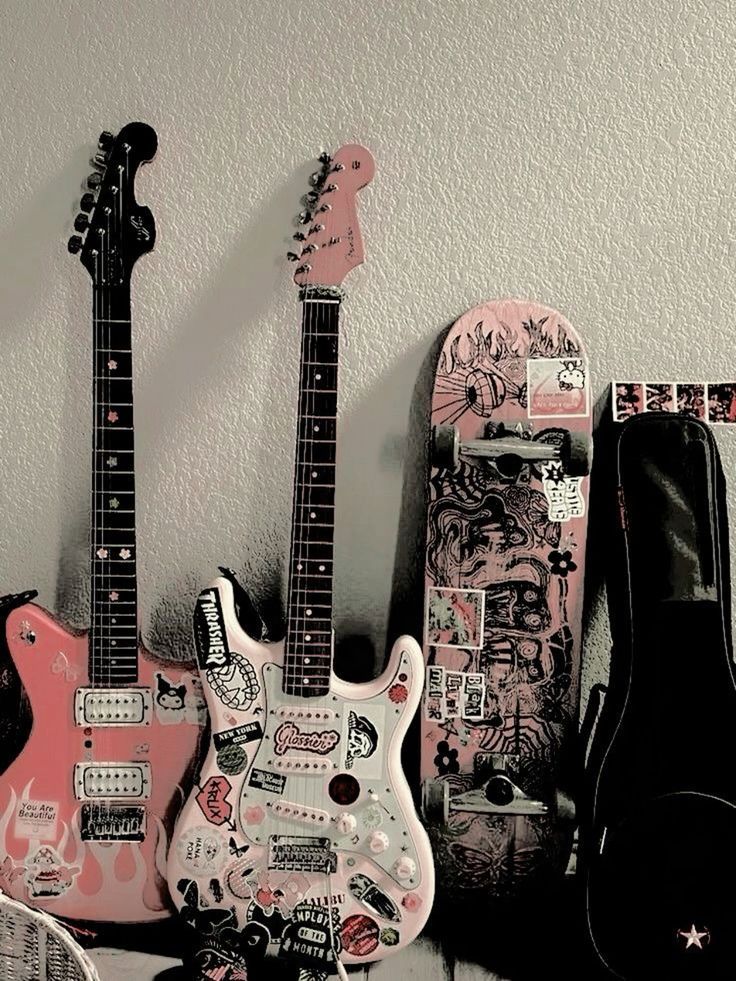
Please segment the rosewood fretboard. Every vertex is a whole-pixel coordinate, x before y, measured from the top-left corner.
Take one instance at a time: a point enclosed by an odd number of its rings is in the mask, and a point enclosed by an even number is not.
[[[138,666],[133,404],[130,288],[127,284],[111,287],[95,285],[93,297],[94,363],[93,401],[94,407],[91,555],[91,623],[89,665],[90,683],[95,686],[119,685],[137,682]]]
[[[287,630],[285,652],[284,692],[309,698],[329,692],[332,658],[332,608],[338,354],[338,334],[341,294],[339,290],[308,288],[302,292],[302,337],[288,598]]]

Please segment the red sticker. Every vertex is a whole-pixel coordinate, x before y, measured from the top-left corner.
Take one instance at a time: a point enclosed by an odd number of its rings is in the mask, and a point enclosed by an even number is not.
[[[375,951],[379,942],[379,927],[375,920],[368,916],[360,914],[351,916],[345,919],[341,928],[341,936],[343,947],[347,952],[356,957],[366,957]]]
[[[395,703],[402,703],[406,701],[408,696],[408,690],[404,685],[396,684],[389,689],[388,694],[390,700]]]

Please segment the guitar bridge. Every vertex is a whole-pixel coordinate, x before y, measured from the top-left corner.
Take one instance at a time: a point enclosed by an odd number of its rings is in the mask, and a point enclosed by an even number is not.
[[[84,803],[81,809],[80,834],[82,841],[94,842],[143,842],[146,832],[146,808],[141,806],[119,806],[102,803],[96,804]]]

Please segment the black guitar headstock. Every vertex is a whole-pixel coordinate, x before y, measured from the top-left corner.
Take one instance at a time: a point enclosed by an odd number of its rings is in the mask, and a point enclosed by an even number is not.
[[[69,251],[78,255],[97,287],[113,287],[128,282],[133,267],[140,256],[152,250],[155,240],[155,223],[150,209],[137,203],[135,196],[135,177],[140,166],[154,158],[157,148],[157,137],[153,128],[144,123],[134,122],[125,126],[116,137],[106,131],[102,133],[92,162],[94,169],[87,179],[88,191],[81,197],[80,210],[73,224],[78,233],[72,236],[68,244]]]

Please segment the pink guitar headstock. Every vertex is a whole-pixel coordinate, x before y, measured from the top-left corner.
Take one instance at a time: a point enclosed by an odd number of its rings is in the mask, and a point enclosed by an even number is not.
[[[371,154],[363,145],[347,144],[340,148],[333,158],[324,152],[320,157],[322,168],[310,176],[312,188],[304,198],[305,208],[297,217],[304,230],[295,233],[294,238],[301,247],[298,251],[288,253],[288,259],[298,263],[293,279],[300,288],[308,285],[339,286],[351,269],[363,262],[364,257],[362,240],[358,223],[356,205],[357,192],[369,183],[375,173],[375,164]]]

